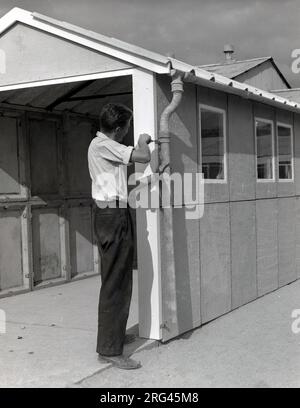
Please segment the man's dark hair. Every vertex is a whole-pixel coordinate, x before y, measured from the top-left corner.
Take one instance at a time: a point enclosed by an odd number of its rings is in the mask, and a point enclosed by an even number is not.
[[[122,128],[126,126],[128,120],[132,118],[132,111],[128,107],[124,106],[126,105],[109,103],[104,106],[101,111],[100,116],[100,129],[104,131],[111,132],[115,130],[118,127]]]

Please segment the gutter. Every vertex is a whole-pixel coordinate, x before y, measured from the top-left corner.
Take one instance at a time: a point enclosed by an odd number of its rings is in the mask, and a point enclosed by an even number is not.
[[[270,105],[275,107],[292,111],[300,114],[300,104],[266,91],[260,89],[247,84],[230,79],[218,74],[214,74],[204,70],[205,69],[198,68],[182,62],[173,58],[169,58],[172,68],[179,72],[181,72],[183,77],[184,82],[192,83],[240,96],[252,100]]]

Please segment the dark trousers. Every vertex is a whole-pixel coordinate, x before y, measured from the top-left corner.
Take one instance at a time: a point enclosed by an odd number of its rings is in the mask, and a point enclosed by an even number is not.
[[[132,293],[132,270],[134,250],[133,237],[133,229],[132,220],[129,208],[97,208],[96,209],[94,229],[101,258],[101,275],[102,283],[100,292],[98,312],[98,319],[97,352],[102,355],[110,356],[122,354]]]

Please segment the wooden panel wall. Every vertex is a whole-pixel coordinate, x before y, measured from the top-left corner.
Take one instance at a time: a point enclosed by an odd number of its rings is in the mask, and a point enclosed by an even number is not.
[[[199,225],[198,220],[194,220],[186,219],[186,208],[175,208],[173,213],[174,217],[174,248],[175,252],[176,282],[176,298],[177,306],[178,334],[182,333],[200,325],[201,324],[200,303],[200,270]]]
[[[252,103],[248,100],[243,99],[237,96],[229,95],[228,100],[228,129],[229,169],[229,177],[230,201],[245,200],[255,199],[255,179],[256,175],[255,164],[255,146],[253,134],[253,120]]]
[[[300,155],[300,119],[282,110],[235,96],[216,92],[207,88],[197,87],[197,103],[223,109],[227,112],[227,139],[228,183],[205,183],[205,202],[203,218],[199,221],[200,233],[199,242],[200,254],[200,301],[201,323],[204,323],[270,292],[295,278],[296,264],[300,275],[300,256],[296,257],[296,245],[300,249],[300,236],[295,229],[296,207],[292,200],[296,190],[294,182],[278,182],[278,173],[274,182],[257,182],[256,175],[255,117],[273,120],[274,127],[274,140],[275,172],[278,172],[276,121],[290,124],[295,120],[295,142],[296,160],[295,180],[300,179],[300,160],[296,157]],[[182,174],[193,169],[193,161],[182,160],[187,146],[181,146],[182,140],[189,141],[189,135],[199,132],[199,116],[195,116],[193,112],[185,113],[188,109],[193,110],[193,93],[188,87],[186,103],[172,119],[171,163],[173,172],[177,171]],[[196,232],[193,238],[188,236],[181,220],[176,228],[175,245],[175,263],[178,270],[186,270],[184,259],[190,259],[186,255],[180,256],[190,244],[193,249],[194,241],[198,239]],[[185,290],[179,286],[179,297],[184,292],[185,303],[178,302],[183,311],[178,310],[176,314],[182,313],[192,326],[193,309],[190,305],[199,301],[197,293],[186,290],[195,274],[183,275],[186,280]],[[168,84],[164,83],[158,90],[158,112],[161,113],[161,107],[169,102]],[[201,140],[196,140],[194,146],[199,146]],[[288,265],[288,261],[292,256],[293,260]]]
[[[247,201],[243,202],[234,202],[230,203],[231,219],[231,251],[232,273],[232,307],[235,308],[254,300],[257,296],[256,263],[256,226],[255,205],[255,201]]]
[[[166,276],[162,267],[163,321],[168,327],[163,333],[164,340],[189,330],[201,324],[200,302],[200,273],[199,220],[188,219],[187,208],[173,208],[175,267],[175,276]],[[195,173],[198,167],[197,141],[197,132],[196,93],[194,85],[184,84],[186,103],[182,103],[177,112],[171,117],[170,128],[172,140],[170,148],[171,152],[171,168],[173,173]],[[158,119],[163,110],[169,103],[172,97],[170,90],[170,77],[160,75],[157,79],[157,113]],[[164,265],[164,255],[162,252],[162,265]],[[174,291],[169,288],[173,287]]]
[[[14,117],[0,117],[0,194],[20,194],[20,173],[18,153],[19,149],[18,126],[19,128],[18,118]]]
[[[278,207],[276,199],[257,200],[256,205],[256,218],[257,240],[257,275],[258,297],[278,288],[278,229]]]
[[[92,222],[92,210],[91,206],[84,205],[86,206],[72,207],[69,210],[69,227],[70,249],[71,275],[72,277],[86,273],[91,273],[94,269],[93,239]]]
[[[91,194],[91,185],[88,167],[87,153],[88,147],[92,139],[95,137],[96,131],[95,123],[90,120],[84,120],[80,117],[68,117],[66,123],[66,145],[65,147],[66,155],[65,159],[67,168],[67,194],[70,196],[85,196]]]
[[[36,285],[44,281],[61,277],[61,245],[60,238],[59,215],[59,210],[56,208],[51,208],[41,209],[37,208],[32,210],[32,231],[33,265],[34,281]]]
[[[59,183],[60,185],[58,166],[59,165],[57,133],[57,122],[53,120],[45,120],[45,118],[32,118],[29,120],[30,152],[31,192],[33,196],[44,195],[57,195],[59,191]]]
[[[0,289],[1,291],[12,288],[23,286],[23,276],[22,253],[22,229],[21,220],[22,210],[1,210],[0,212],[0,232],[1,230],[0,239]]]
[[[231,272],[230,249],[230,234],[229,203],[220,203],[218,204],[205,204],[204,215],[200,222],[200,239],[201,279],[201,308],[202,322],[204,323],[231,310]]]
[[[278,234],[279,256],[279,286],[285,285],[291,282],[297,278],[296,265],[296,225],[295,221],[297,220],[296,213],[296,203],[295,198],[280,198],[278,201]]]

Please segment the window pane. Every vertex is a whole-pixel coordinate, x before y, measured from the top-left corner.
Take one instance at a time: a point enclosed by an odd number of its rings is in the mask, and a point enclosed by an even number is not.
[[[278,125],[277,129],[278,133],[278,152],[279,174],[279,179],[292,179],[293,176],[292,171],[292,139],[291,128],[279,125]]]
[[[224,139],[223,118],[223,114],[205,109],[201,109],[201,136],[202,158],[202,170],[205,179],[224,179]]]
[[[261,121],[256,121],[256,133],[257,155],[257,179],[273,179],[273,153],[272,128],[271,124]]]

